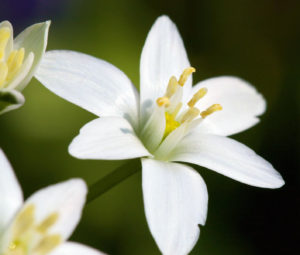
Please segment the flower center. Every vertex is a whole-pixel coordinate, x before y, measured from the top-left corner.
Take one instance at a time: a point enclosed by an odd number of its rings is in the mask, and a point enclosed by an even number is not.
[[[12,226],[12,235],[11,233],[9,244],[6,250],[2,255],[22,255],[33,254],[44,255],[48,254],[62,242],[62,237],[58,234],[50,234],[49,230],[57,221],[59,216],[58,213],[53,213],[44,218],[41,222],[37,223],[35,219],[35,206],[31,204],[27,206],[24,210],[22,210],[16,218]]]
[[[16,75],[19,71],[23,63],[24,59],[25,52],[24,48],[22,48],[18,50],[14,50],[8,53],[6,52],[6,48],[9,40],[11,36],[11,31],[8,27],[4,27],[0,29],[0,89],[5,87]]]
[[[176,77],[172,76],[169,81],[165,95],[162,97],[158,98],[156,102],[159,107],[165,107],[165,115],[166,125],[164,134],[164,138],[168,136],[168,135],[182,124],[186,122],[190,123],[191,122],[198,117],[202,119],[217,111],[222,110],[221,104],[214,104],[205,110],[201,111],[197,108],[195,106],[198,101],[205,96],[207,92],[207,88],[202,88],[197,91],[187,103],[188,108],[184,110],[179,113],[183,105],[182,101],[181,103],[182,97],[183,87],[189,76],[194,72],[196,68],[190,67],[184,70],[180,77],[178,81],[177,81]]]

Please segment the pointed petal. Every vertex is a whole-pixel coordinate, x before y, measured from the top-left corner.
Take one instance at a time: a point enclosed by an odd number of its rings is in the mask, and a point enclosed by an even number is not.
[[[61,235],[62,239],[65,240],[70,236],[77,225],[80,219],[83,207],[85,202],[87,190],[86,184],[80,179],[71,179],[71,180],[47,187],[38,191],[28,198],[24,206],[25,209],[27,205],[35,205],[35,212],[37,223],[40,223],[52,214],[58,214],[58,218],[54,225],[48,230],[52,234],[57,234]]]
[[[94,120],[85,125],[80,131],[80,134],[71,142],[69,149],[70,154],[77,158],[86,159],[105,159],[110,160],[119,159],[136,158],[150,155],[139,139],[135,134],[133,129],[126,119],[117,117],[102,117]]]
[[[164,162],[150,159],[142,159],[143,175],[143,189],[144,203],[146,216],[150,230],[159,248],[164,255],[184,255],[189,253],[195,244],[199,236],[200,231],[198,224],[205,224],[207,210],[208,196],[206,186],[200,175],[192,168],[181,164]]]
[[[16,109],[20,107],[24,104],[25,100],[24,96],[19,92],[15,90],[11,90],[4,89],[0,90],[0,115],[9,111]]]
[[[138,122],[137,118],[137,105],[138,99],[136,89],[124,73],[114,66],[104,61],[85,54],[69,51],[51,51],[46,53],[44,58],[36,74],[36,78],[46,87],[59,96],[99,116],[118,116],[126,118],[134,125]]]
[[[17,211],[23,203],[23,196],[21,188],[11,166],[9,163],[2,150],[0,148],[0,201],[1,199],[0,206],[0,233],[2,233],[5,228],[9,223]]]
[[[20,91],[24,89],[27,84],[29,83],[37,68],[45,52],[46,46],[47,46],[49,26],[50,26],[50,21],[45,21],[47,22],[39,23],[35,24],[27,28],[21,33],[18,35],[14,41],[14,49],[18,49],[23,47],[25,50],[25,58],[32,52],[34,55],[34,59],[31,67],[25,78],[17,85],[17,89]]]
[[[10,22],[8,21],[4,21],[0,23],[0,29],[4,27],[8,28],[11,32],[11,34],[6,46],[5,53],[5,58],[7,58],[9,53],[12,51],[13,47],[13,28]]]
[[[174,75],[179,79],[180,76],[184,69],[190,66],[190,64],[186,53],[182,39],[174,23],[166,16],[161,16],[156,21],[152,27],[148,35],[142,52],[140,66],[140,86],[141,100],[142,122],[145,122],[147,118],[150,114],[154,103],[157,98],[163,96],[166,90],[170,78]],[[184,97],[189,94],[192,82],[190,77],[185,84]]]
[[[246,184],[259,187],[268,188],[278,188],[285,184],[280,174],[275,170],[271,164],[258,155],[252,150],[246,146],[230,138],[213,135],[205,135],[194,132],[183,138],[183,139],[178,146],[172,153],[170,160],[175,161],[180,161],[192,163],[211,169],[219,173]]]
[[[61,245],[50,254],[51,255],[105,255],[104,253],[100,252],[97,250],[81,244],[73,242],[67,242]]]
[[[245,130],[253,126],[259,122],[258,116],[264,113],[266,107],[266,103],[262,95],[256,91],[254,87],[245,81],[235,77],[225,77],[220,77],[208,79],[199,83],[193,87],[192,95],[197,92],[201,88],[206,87],[208,90],[207,94],[201,99],[197,105],[199,109],[204,110],[213,104],[221,104],[222,108],[222,111],[214,113],[205,119],[197,129],[202,130],[209,133],[226,136],[235,134]]]

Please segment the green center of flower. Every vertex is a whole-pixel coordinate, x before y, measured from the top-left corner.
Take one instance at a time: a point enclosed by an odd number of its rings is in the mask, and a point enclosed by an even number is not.
[[[62,237],[57,234],[50,234],[49,229],[57,222],[58,218],[58,213],[53,213],[49,215],[45,219],[38,223],[36,222],[35,217],[35,206],[31,204],[21,211],[15,220],[12,226],[12,233],[9,244],[6,250],[2,255],[26,255],[31,254],[44,255],[48,254],[62,242]]]
[[[4,27],[0,29],[0,89],[6,86],[17,74],[19,72],[24,60],[25,51],[23,47],[22,49],[16,50],[11,51],[7,56],[6,47],[12,33],[10,29],[8,27]]]

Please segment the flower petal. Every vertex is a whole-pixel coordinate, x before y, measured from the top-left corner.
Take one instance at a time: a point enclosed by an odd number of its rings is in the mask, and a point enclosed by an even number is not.
[[[0,148],[0,197],[1,201],[0,204],[0,233],[2,233],[5,228],[9,223],[17,211],[21,206],[23,202],[23,196],[21,188],[11,166],[4,154]]]
[[[205,87],[208,89],[208,93],[201,99],[196,106],[202,110],[204,110],[213,104],[221,104],[223,110],[215,113],[206,118],[201,124],[198,129],[209,133],[226,136],[238,133],[251,127],[259,122],[258,116],[264,113],[266,107],[266,103],[262,95],[258,93],[254,87],[245,81],[235,77],[225,77],[220,77],[208,79],[199,83],[193,87],[192,94],[196,93],[201,88]]]
[[[2,114],[12,110],[16,109],[20,107],[24,104],[25,100],[24,96],[18,91],[14,90],[11,90],[3,89],[1,90],[0,91],[0,114]]]
[[[28,198],[24,206],[24,208],[28,205],[35,205],[35,214],[37,223],[41,223],[52,214],[58,214],[58,218],[56,222],[51,227],[49,230],[50,233],[56,234],[60,234],[63,240],[66,240],[72,233],[78,223],[80,219],[82,210],[85,202],[87,190],[86,184],[80,179],[71,179],[71,180],[47,187],[38,191]]]
[[[181,164],[171,163],[149,159],[142,159],[143,175],[143,189],[144,203],[146,216],[150,230],[159,248],[164,255],[184,255],[189,253],[195,244],[199,236],[200,231],[198,224],[204,225],[206,220],[208,197],[206,186],[200,175],[192,168]]]
[[[94,120],[85,125],[80,131],[80,134],[71,142],[69,149],[69,153],[75,157],[83,159],[105,159],[109,160],[120,159],[135,158],[150,155],[139,139],[135,134],[133,129],[126,119],[117,117],[102,117]]]
[[[187,136],[179,143],[177,148],[172,153],[170,160],[175,161],[180,161],[192,163],[211,169],[219,173],[246,184],[259,187],[268,188],[278,188],[285,184],[280,174],[275,170],[271,164],[258,155],[252,150],[246,146],[230,138],[208,134],[204,135],[194,131]]]
[[[44,58],[36,74],[36,78],[46,87],[56,94],[69,101],[99,116],[115,116],[127,118],[135,127],[138,120],[137,107],[138,99],[136,89],[124,73],[114,66],[104,61],[85,54],[69,51],[51,51],[46,53]]]
[[[105,254],[87,246],[78,243],[72,242],[67,242],[61,245],[50,254],[51,255],[105,255]]]
[[[153,104],[157,98],[163,96],[166,90],[170,78],[174,75],[179,79],[180,76],[184,69],[190,66],[190,64],[186,53],[182,39],[174,23],[166,16],[161,16],[156,21],[152,27],[148,35],[142,52],[140,66],[140,83],[142,122],[144,123],[152,111]],[[189,95],[192,82],[191,77],[186,81],[184,92],[185,92],[184,96]]]
[[[18,49],[23,47],[25,50],[25,60],[31,52],[34,54],[34,59],[31,67],[25,78],[17,85],[17,89],[20,91],[24,89],[31,79],[35,72],[44,54],[47,45],[48,37],[48,33],[50,24],[50,21],[35,24],[27,28],[21,33],[18,35],[14,41],[14,49]]]

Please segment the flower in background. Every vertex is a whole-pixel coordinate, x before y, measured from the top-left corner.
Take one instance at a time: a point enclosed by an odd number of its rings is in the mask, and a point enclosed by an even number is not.
[[[25,101],[24,96],[20,93],[30,81],[40,61],[44,54],[47,44],[48,32],[50,24],[50,20],[42,23],[35,24],[27,28],[14,39],[13,38],[13,27],[8,21],[0,22],[0,114],[17,108],[23,105]]]
[[[285,183],[280,175],[268,162],[244,145],[225,136],[236,134],[253,126],[259,121],[258,116],[265,112],[265,99],[248,83],[236,77],[221,77],[205,80],[192,87],[191,74],[196,70],[191,67],[181,38],[176,27],[168,17],[162,15],[155,23],[149,33],[141,55],[140,72],[140,96],[126,75],[114,66],[102,60],[84,54],[68,51],[53,51],[47,52],[36,74],[37,79],[49,89],[58,95],[101,117],[94,120],[84,126],[68,148],[71,155],[83,159],[101,159],[112,160],[142,157],[142,183],[146,217],[152,234],[162,253],[168,255],[181,255],[189,253],[197,241],[200,231],[198,224],[204,225],[206,220],[208,197],[206,186],[199,173],[189,166],[177,162],[193,163],[213,170],[241,182],[258,187],[279,188]]]
[[[87,190],[85,183],[80,179],[74,179],[42,189],[32,195],[24,202],[21,188],[10,165],[1,149],[0,152],[0,248],[0,255],[45,255],[49,254],[54,255],[100,255],[103,254],[91,248],[75,243],[66,241],[72,233],[79,221],[85,201]]]

